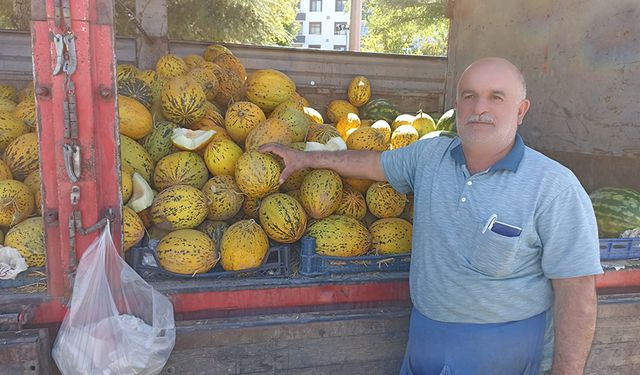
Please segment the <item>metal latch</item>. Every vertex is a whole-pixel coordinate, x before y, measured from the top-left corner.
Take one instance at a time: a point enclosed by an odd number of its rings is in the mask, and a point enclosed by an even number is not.
[[[80,147],[75,144],[69,144],[65,143],[63,146],[64,161],[65,169],[70,180],[74,183],[78,181],[80,177],[81,173],[81,164]]]

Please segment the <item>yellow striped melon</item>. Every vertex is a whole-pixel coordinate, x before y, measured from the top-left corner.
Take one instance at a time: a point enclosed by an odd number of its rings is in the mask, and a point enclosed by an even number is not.
[[[274,193],[263,199],[260,205],[259,212],[259,217],[261,225],[269,238],[275,241],[283,243],[292,243],[300,239],[306,230],[307,220],[306,214],[301,204],[292,197],[288,195],[280,193]]]
[[[306,106],[302,108],[304,112],[310,120],[314,123],[319,124],[323,124],[324,120],[322,116],[316,109]]]
[[[223,108],[226,108],[234,102],[241,100],[245,94],[245,79],[236,74],[235,72],[218,67],[215,71],[219,84],[219,90],[214,102]]]
[[[374,122],[370,127],[379,131],[383,134],[385,139],[385,143],[388,145],[390,143],[391,137],[391,128],[389,124],[384,120],[379,120]]]
[[[3,152],[12,141],[22,135],[29,132],[29,127],[21,120],[15,118],[12,112],[3,112],[0,108],[0,152]]]
[[[277,143],[285,145],[288,145],[292,143],[295,135],[287,123],[277,118],[269,118],[256,126],[247,136],[245,143],[245,150],[253,150],[257,149],[262,145],[269,143]]]
[[[11,170],[7,164],[4,161],[0,160],[0,180],[13,179]]]
[[[391,127],[392,131],[394,131],[399,127],[405,125],[412,125],[415,120],[415,116],[408,114],[402,114],[397,116],[393,122],[391,123]]]
[[[203,53],[203,57],[205,61],[211,62],[215,60],[216,57],[222,54],[231,54],[231,51],[229,49],[222,45],[216,44],[212,44],[207,47]]]
[[[224,233],[230,224],[224,221],[218,221],[206,220],[196,228],[206,234],[213,240],[215,248],[219,253],[222,237]]]
[[[208,213],[207,218],[210,220],[228,220],[235,216],[241,209],[244,201],[244,196],[237,186],[232,176],[226,175],[219,175],[212,178],[206,182],[202,189],[207,199],[208,205]]]
[[[32,98],[28,100],[24,100],[17,104],[13,113],[14,117],[25,122],[30,128],[35,128],[37,124],[36,123],[37,118],[36,107],[35,101]]]
[[[260,70],[253,73],[246,83],[246,95],[249,100],[260,107],[264,111],[272,111],[276,106],[292,97],[296,91],[295,83],[287,76],[283,73],[279,71],[270,69]]]
[[[145,232],[145,228],[143,223],[137,213],[130,208],[125,206],[123,209],[123,231],[124,247],[124,251],[128,251],[130,249],[135,245],[142,240]]]
[[[231,140],[222,139],[220,140],[210,142],[207,146],[204,153],[204,160],[207,167],[213,176],[226,175],[234,176],[237,162],[243,152],[241,148]]]
[[[118,113],[120,128],[120,133],[133,139],[137,140],[141,139],[153,131],[153,120],[150,112],[146,107],[136,100],[119,94],[118,99]]]
[[[270,114],[269,118],[276,118],[281,120],[288,124],[293,134],[292,142],[303,142],[306,138],[310,121],[308,117],[304,112],[304,108],[292,100],[288,100],[278,105]]]
[[[189,72],[189,76],[199,83],[203,90],[205,94],[207,100],[214,100],[219,91],[220,87],[218,80],[215,74],[213,69],[209,69],[205,67],[196,67]]]
[[[398,192],[388,183],[380,182],[376,182],[371,185],[367,191],[366,198],[367,206],[372,214],[379,218],[386,218],[397,217],[401,215],[403,211],[407,201],[406,195]]]
[[[354,218],[358,220],[363,220],[367,212],[367,208],[365,199],[363,195],[358,191],[347,186],[345,186],[343,192],[342,198],[339,206],[336,210],[334,214],[348,216]]]
[[[241,101],[233,104],[228,108],[225,117],[225,128],[233,140],[242,145],[250,132],[259,124],[266,120],[266,117],[263,111],[256,105],[250,102]]]
[[[326,144],[331,138],[338,137],[342,137],[334,125],[326,124],[310,124],[307,135],[307,142],[317,142],[322,144]]]
[[[190,125],[195,124],[203,118],[205,114],[206,95],[199,83],[188,77],[176,77],[169,81],[167,85],[163,88],[161,96],[162,109],[165,117],[180,126],[189,127]]]
[[[418,132],[419,137],[421,137],[428,133],[432,132],[436,130],[436,124],[433,118],[429,115],[425,113],[420,110],[417,114],[412,124],[411,124]]]
[[[219,259],[219,254],[216,249],[213,240],[205,234],[197,230],[191,229],[180,229],[172,232],[166,235],[161,239],[156,248],[157,257],[161,267],[168,271],[180,274],[189,275],[199,274],[208,272],[215,266]]]
[[[347,93],[349,101],[353,106],[359,107],[367,103],[371,96],[371,85],[369,81],[366,77],[362,76],[357,76],[352,79],[349,85]]]
[[[247,76],[245,68],[238,58],[231,53],[222,53],[215,57],[212,62],[217,65],[224,70],[231,71],[243,80],[245,80]]]
[[[7,233],[4,240],[4,245],[10,247],[17,249],[26,262],[29,267],[44,267],[46,262],[46,252],[44,234],[44,223],[42,217],[33,217],[23,221],[10,229]]]
[[[259,219],[259,209],[262,199],[263,198],[257,198],[245,197],[242,208],[242,212],[246,217],[254,219]]]
[[[387,218],[374,221],[369,228],[372,238],[371,249],[377,254],[402,254],[411,252],[412,242],[412,224],[405,220],[400,218]]]
[[[173,123],[168,121],[160,121],[155,123],[152,132],[140,141],[144,148],[152,159],[155,164],[162,158],[173,152],[177,151],[171,139],[174,130],[177,126]]]
[[[361,121],[357,114],[353,113],[350,113],[339,119],[336,125],[336,128],[342,138],[346,141],[351,133],[360,127],[361,127]]]
[[[331,215],[331,216],[318,220],[308,228],[307,235],[316,239],[316,252],[322,255],[348,257],[363,255],[369,249],[371,241],[371,236],[368,230],[362,223],[355,219],[347,216],[339,215]]]
[[[208,212],[208,203],[205,195],[197,188],[187,185],[174,185],[160,192],[154,199],[151,208],[151,212],[153,223],[163,229],[171,230],[182,229],[195,228],[205,220]]]
[[[332,100],[329,104],[326,111],[327,117],[332,123],[337,123],[341,119],[345,117],[350,113],[357,115],[359,115],[358,108],[353,105],[348,101],[344,100]]]
[[[262,198],[276,191],[279,186],[279,179],[281,171],[279,163],[272,156],[255,151],[247,151],[238,160],[236,165],[235,176],[236,182],[241,191],[251,198]]]
[[[125,165],[121,165],[121,185],[122,203],[125,204],[129,201],[133,193],[133,169]],[[32,187],[27,184],[27,180],[25,179],[24,183],[29,186],[31,190],[35,192]],[[34,174],[32,172],[27,179]]]
[[[13,178],[17,180],[22,181],[32,172],[39,169],[39,150],[38,137],[37,133],[28,133],[18,137],[9,144],[4,153],[4,161],[11,170]]]
[[[341,202],[343,187],[342,181],[340,177],[335,171],[327,169],[320,169],[312,171],[305,176],[300,189],[302,204],[308,214],[313,218],[317,219],[326,217],[332,214],[339,206]]]
[[[375,181],[365,179],[345,178],[344,183],[355,190],[363,194],[366,194],[368,189],[374,182]]]
[[[122,164],[127,165],[137,172],[147,181],[151,181],[151,177],[154,169],[154,161],[144,147],[132,139],[124,135],[120,135],[120,152]]]
[[[116,66],[116,70],[117,80],[121,81],[135,77],[135,76],[138,72],[139,71],[137,67],[131,64],[119,64]]]
[[[28,84],[18,91],[17,96],[17,101],[20,102],[27,100],[25,99],[35,100],[35,93],[34,84],[31,80]]]
[[[0,180],[0,226],[11,226],[15,225],[29,217],[34,210],[34,196],[29,187],[20,181],[12,180]]]
[[[268,252],[269,246],[268,238],[262,227],[253,220],[241,220],[230,226],[225,232],[222,238],[221,251],[221,263],[223,268],[228,271],[239,271],[259,267],[262,263]]]
[[[0,84],[0,98],[5,99],[7,99],[11,101],[15,101],[17,96],[17,92],[16,88],[12,85],[6,84]]]
[[[184,151],[180,151],[163,157],[156,165],[153,179],[155,188],[161,191],[169,187],[176,185],[188,185],[200,189],[207,182],[208,176],[208,170],[206,165],[201,156],[194,152]]]
[[[412,143],[419,139],[419,135],[417,130],[411,125],[401,125],[392,132],[390,144],[391,144],[391,149],[396,149],[407,146]]]
[[[370,127],[361,127],[354,130],[348,137],[346,143],[348,149],[355,150],[361,150],[384,151],[387,149],[387,145],[384,134],[378,130]]]
[[[176,55],[172,54],[168,54],[163,56],[157,61],[156,66],[156,71],[159,77],[164,78],[174,78],[186,74],[189,70],[187,65],[182,58]]]
[[[190,71],[202,65],[205,61],[203,57],[199,55],[195,54],[192,54],[185,56],[182,58],[185,63]]]

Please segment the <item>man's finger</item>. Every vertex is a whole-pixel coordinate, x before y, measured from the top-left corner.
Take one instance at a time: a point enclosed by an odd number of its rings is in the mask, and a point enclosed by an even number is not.
[[[279,148],[277,144],[271,143],[266,143],[268,144],[261,145],[258,149],[259,152],[266,153],[270,152],[278,154]]]
[[[280,176],[279,180],[279,184],[283,184],[292,172],[291,168],[287,167],[285,167],[281,173]]]

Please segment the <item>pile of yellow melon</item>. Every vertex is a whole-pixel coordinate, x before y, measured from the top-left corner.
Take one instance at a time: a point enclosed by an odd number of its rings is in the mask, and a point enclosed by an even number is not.
[[[240,60],[223,45],[210,45],[199,55],[165,55],[157,63],[155,69],[143,70],[128,64],[117,65],[123,215],[125,251],[139,243],[147,232],[158,244],[156,250],[161,267],[169,271],[189,275],[208,272],[219,263],[226,270],[245,270],[260,266],[269,251],[269,240],[281,243],[295,243],[305,234],[316,237],[318,253],[337,256],[358,256],[366,253],[393,254],[410,252],[411,245],[412,198],[398,192],[386,183],[342,178],[332,170],[304,170],[295,172],[281,186],[278,182],[283,166],[275,155],[259,153],[258,148],[265,143],[276,142],[301,150],[307,149],[307,142],[324,145],[339,140],[349,149],[382,151],[406,146],[436,128],[433,119],[419,111],[417,116],[398,113],[390,103],[379,99],[371,100],[371,84],[365,76],[355,76],[347,90],[347,100],[333,100],[324,111],[325,117],[299,93],[293,80],[283,73],[274,69],[255,70],[249,76]],[[5,180],[0,180],[0,224],[9,230],[5,241],[25,250],[30,265],[43,265],[45,244],[33,245],[30,240],[43,238],[41,217],[33,217],[39,210],[40,188],[36,134],[32,132],[36,116],[32,86],[18,93],[9,86],[0,86],[0,148],[5,156],[0,168]]]

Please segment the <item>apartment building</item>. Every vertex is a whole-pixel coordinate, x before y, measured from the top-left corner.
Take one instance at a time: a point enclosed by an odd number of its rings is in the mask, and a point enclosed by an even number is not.
[[[299,3],[299,12],[296,19],[300,24],[300,30],[292,46],[297,47],[344,51],[348,49],[348,27],[350,18],[350,14],[347,8],[348,0],[301,0]],[[362,29],[362,36],[366,31],[365,27]]]

